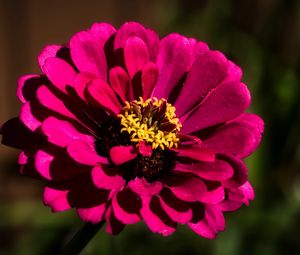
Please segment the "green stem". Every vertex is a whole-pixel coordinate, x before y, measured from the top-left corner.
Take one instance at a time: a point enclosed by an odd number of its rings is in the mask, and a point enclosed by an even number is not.
[[[75,255],[80,254],[80,253],[85,247],[97,232],[104,224],[104,221],[101,222],[97,224],[86,223],[75,235],[66,245],[62,250],[60,254],[61,255]]]

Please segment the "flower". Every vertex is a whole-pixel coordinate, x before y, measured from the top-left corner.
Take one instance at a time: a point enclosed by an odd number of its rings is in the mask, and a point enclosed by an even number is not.
[[[254,198],[254,191],[247,178],[248,172],[243,160],[259,146],[264,123],[257,115],[245,113],[251,101],[248,89],[241,81],[242,70],[220,52],[210,50],[206,43],[174,33],[168,35],[160,40],[156,33],[135,22],[124,23],[118,30],[108,23],[96,23],[88,30],[79,32],[73,36],[68,44],[46,46],[37,58],[42,74],[25,75],[19,79],[17,95],[22,104],[19,116],[6,122],[2,127],[3,143],[22,150],[19,157],[22,174],[45,181],[43,198],[44,204],[51,207],[54,213],[75,208],[81,220],[93,223],[105,221],[108,233],[117,234],[128,224],[133,224],[143,220],[152,232],[168,235],[175,231],[177,224],[186,224],[196,233],[206,238],[213,238],[225,228],[224,212],[236,210]]]

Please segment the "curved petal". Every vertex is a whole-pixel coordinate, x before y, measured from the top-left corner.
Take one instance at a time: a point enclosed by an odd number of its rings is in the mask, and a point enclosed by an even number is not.
[[[70,65],[65,61],[59,58],[48,58],[45,62],[44,66],[43,67],[43,71],[51,82],[60,90],[66,93],[66,86],[73,86],[74,80],[76,73],[72,66]]]
[[[42,132],[47,136],[49,142],[50,142],[61,147],[65,147],[66,146],[73,140],[78,139],[90,143],[88,144],[92,144],[94,140],[93,137],[89,136],[90,135],[83,134],[76,130],[71,123],[66,121],[60,120],[54,117],[49,117],[42,123],[41,128]]]
[[[106,229],[106,231],[110,234],[116,235],[118,234],[124,229],[125,225],[116,218],[113,210],[112,207],[109,207],[106,212],[105,214],[105,218],[107,222]]]
[[[97,153],[93,147],[92,149],[92,146],[86,142],[82,140],[75,139],[71,141],[70,141],[67,146],[67,151],[71,158],[78,162],[79,163],[92,166],[96,166],[100,164],[107,164],[109,163],[108,159],[97,154]]]
[[[109,78],[110,84],[115,93],[120,97],[123,102],[128,101],[127,98],[127,94],[129,86],[129,77],[128,75],[123,68],[117,66],[110,69],[109,74]]]
[[[44,190],[43,197],[43,201],[46,206],[50,206],[53,212],[58,212],[65,211],[71,209],[71,206],[68,201],[67,196],[69,191],[67,190],[57,190],[46,186]]]
[[[93,182],[97,188],[102,189],[113,190],[111,189],[119,190],[124,186],[126,182],[125,181],[121,176],[117,175],[113,175],[111,176],[105,173],[103,170],[105,166],[96,166],[98,167],[94,167],[91,173]],[[109,171],[109,170],[110,169],[106,170]]]
[[[56,56],[58,52],[62,47],[61,45],[46,45],[48,46],[44,47],[38,56],[38,59],[39,65],[43,72],[43,68],[45,63],[48,58],[56,57]]]
[[[116,115],[119,113],[122,108],[113,90],[112,89],[104,80],[100,79],[95,79],[90,83],[88,84],[87,89],[88,92],[91,97],[90,99],[91,103],[95,104],[97,106],[104,107]]]
[[[203,148],[205,147],[193,146],[181,146],[181,147],[174,149],[176,148],[169,149],[176,152],[177,152],[179,157],[180,156],[187,157],[198,161],[202,161],[211,162],[215,160],[215,154],[211,149]]]
[[[182,127],[181,132],[185,134],[192,133],[199,130],[215,125],[228,121],[240,115],[247,109],[250,104],[250,94],[246,86],[243,83],[233,82],[222,84],[212,91],[206,97],[195,110],[191,113],[187,119],[183,116],[185,120]]]
[[[143,99],[146,100],[150,97],[154,87],[157,81],[159,72],[157,67],[156,64],[155,64],[151,62],[147,62],[149,63],[146,63],[142,71],[142,75],[141,80],[142,78]]]
[[[103,42],[97,40],[93,35],[86,31],[81,31],[73,36],[70,41],[70,47],[71,55],[72,59],[77,67],[81,72],[86,72],[91,73],[105,80],[106,80],[107,76],[107,64],[104,51]]]
[[[142,197],[151,196],[153,196],[157,194],[161,191],[163,187],[161,182],[155,182],[149,183],[143,178],[139,178],[137,177],[133,180],[129,181],[128,186],[132,191],[136,193]]]
[[[96,224],[102,221],[106,206],[105,204],[103,204],[90,208],[78,208],[77,211],[78,214],[81,219],[82,220],[86,222],[90,222],[94,224]]]
[[[191,65],[192,57],[192,48],[189,39],[176,33],[168,35],[161,40],[156,64],[159,72],[158,80],[152,92],[152,96],[159,98],[165,98],[167,99],[172,90],[183,76],[189,69]]]
[[[110,152],[110,158],[115,165],[120,165],[135,158],[136,158],[137,154],[133,146],[132,145],[128,146],[124,146],[120,145],[121,146],[116,146],[111,148],[109,154]]]
[[[35,131],[41,124],[41,122],[33,116],[31,108],[31,106],[30,102],[26,102],[28,103],[23,104],[20,111],[19,117],[20,119],[24,124],[27,127],[32,131]]]
[[[16,93],[18,98],[22,103],[26,103],[28,101],[32,98],[33,98],[38,87],[42,85],[42,79],[40,75],[33,74],[29,74],[27,75],[21,76],[18,80],[17,92]]]
[[[223,54],[217,51],[208,51],[200,56],[194,63],[188,73],[187,78],[181,91],[175,103],[176,110],[176,114],[180,116],[200,103],[210,91],[219,85],[225,77],[227,70],[227,60]]]
[[[142,70],[144,66],[149,60],[148,50],[146,45],[144,41],[138,37],[130,37],[126,42],[124,49],[124,53],[125,63],[130,77],[133,78],[134,76],[137,72]]]
[[[257,115],[251,114],[244,114],[238,118],[232,121],[225,124],[212,133],[203,141],[203,145],[219,153],[222,153],[235,155],[238,157],[244,157],[249,155],[256,149],[260,142],[263,129],[263,122]],[[250,116],[251,120],[249,122],[248,120]]]
[[[214,181],[223,181],[228,179],[233,176],[234,172],[233,169],[230,164],[222,160],[217,159],[213,162],[201,162],[189,164],[184,164],[177,162],[174,168],[174,170],[191,173],[195,174],[204,179]]]

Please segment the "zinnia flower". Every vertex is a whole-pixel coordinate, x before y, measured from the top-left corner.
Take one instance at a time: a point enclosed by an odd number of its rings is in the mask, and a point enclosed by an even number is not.
[[[174,232],[178,224],[186,224],[196,233],[206,238],[213,238],[225,228],[224,212],[236,210],[254,198],[254,191],[248,180],[248,172],[243,160],[255,150],[259,144],[263,130],[263,122],[257,115],[245,113],[250,104],[250,94],[245,84],[241,82],[242,70],[220,52],[210,50],[206,43],[174,33],[160,39],[154,31],[134,22],[124,23],[118,30],[108,23],[96,23],[89,29],[75,34],[66,45],[47,45],[37,57],[42,74],[25,75],[19,79],[17,95],[22,104],[19,116],[6,122],[1,129],[4,144],[21,149],[19,160],[22,174],[45,181],[43,198],[44,204],[51,207],[54,213],[74,208],[83,221],[94,223],[105,221],[108,233],[117,234],[128,224],[144,221],[151,231],[165,236]]]

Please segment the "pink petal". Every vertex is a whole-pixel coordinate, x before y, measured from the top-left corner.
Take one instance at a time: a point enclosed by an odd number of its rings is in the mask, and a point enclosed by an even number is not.
[[[153,196],[159,193],[163,187],[161,182],[155,182],[149,183],[143,178],[139,178],[137,177],[133,180],[129,181],[128,186],[132,191],[136,193],[142,197],[151,196]]]
[[[222,84],[219,86],[209,94],[206,97],[201,103],[197,109],[191,113],[189,117],[184,121],[183,126],[181,132],[186,134],[190,133],[218,124],[225,122],[232,119],[236,117],[245,111],[248,107],[250,103],[250,94],[245,84],[234,82],[230,83]]]
[[[138,146],[138,150],[140,154],[146,157],[150,157],[152,154],[152,149],[151,145],[147,145],[146,142],[142,141],[140,142],[139,142]]]
[[[210,149],[205,148],[197,146],[181,146],[181,147],[174,149],[176,148],[171,149],[169,149],[178,153],[178,156],[188,157],[195,160],[201,161],[205,161],[210,162],[215,160],[215,153]]]
[[[147,63],[146,63],[142,71],[142,81],[143,95],[143,99],[146,100],[149,98],[150,98],[151,94],[156,83],[158,78],[158,70],[155,63],[149,62]]]
[[[107,64],[104,52],[103,41],[97,40],[97,38],[88,32],[83,31],[76,34],[71,38],[70,43],[70,47],[71,55],[72,59],[77,67],[81,72],[86,72],[91,73],[105,80],[107,76]]]
[[[66,86],[73,86],[74,80],[76,73],[72,66],[63,60],[59,58],[48,58],[45,63],[43,67],[43,71],[47,76],[50,81],[60,90],[66,93]]]
[[[74,128],[69,122],[60,120],[54,117],[49,117],[42,123],[41,127],[42,131],[47,137],[49,142],[50,142],[61,147],[65,147],[66,146],[73,140],[77,139],[88,142],[89,143],[93,143],[93,137],[81,133]]]
[[[90,208],[78,208],[77,211],[78,214],[81,219],[82,220],[86,222],[90,222],[94,224],[98,223],[103,220],[103,215],[105,211],[106,205],[104,204],[103,204]]]
[[[137,72],[142,70],[145,64],[149,61],[148,50],[146,45],[144,41],[138,37],[130,37],[126,42],[124,50],[124,54],[125,62],[130,78],[131,77],[132,79]]]
[[[100,164],[107,164],[109,163],[108,159],[97,154],[97,153],[93,147],[89,144],[83,140],[79,140],[75,139],[75,140],[70,141],[67,146],[67,151],[70,156],[77,162],[83,164],[92,166],[96,166]]]
[[[249,155],[256,149],[260,142],[263,128],[263,123],[259,117],[255,115],[250,116],[253,118],[254,116],[258,120],[253,122],[246,119],[248,114],[244,114],[238,118],[232,121],[227,123],[223,126],[219,128],[214,132],[210,134],[203,144],[207,147],[219,153],[231,154],[240,157],[244,157]]]
[[[247,181],[247,182],[238,188],[244,195],[245,199],[243,199],[243,202],[247,205],[249,205],[249,200],[253,200],[255,196],[255,193],[253,188],[249,181]]]
[[[40,103],[47,108],[60,114],[67,117],[77,120],[77,119],[74,114],[69,111],[61,100],[60,100],[44,85],[40,87],[39,87],[37,91],[37,98]]]
[[[226,200],[221,203],[220,204],[220,209],[223,211],[234,211],[240,208],[245,200],[245,198],[242,192],[238,189],[229,189],[231,190],[227,190]]]
[[[181,224],[185,224],[191,220],[192,218],[192,212],[191,208],[189,208],[185,211],[180,211],[173,207],[169,204],[170,202],[170,197],[168,197],[168,200],[164,201],[162,197],[160,197],[159,200],[161,205],[164,210],[173,221]],[[178,202],[178,199],[177,200]]]
[[[217,181],[221,181],[226,180],[233,176],[234,172],[233,169],[230,164],[222,160],[217,159],[213,162],[201,162],[189,164],[184,164],[177,162],[174,168],[175,170],[183,172],[193,173],[204,179],[208,180]]]
[[[219,157],[220,159],[225,161],[230,164],[234,171],[234,175],[230,178],[229,179],[222,182],[225,188],[226,187],[231,188],[235,188],[240,186],[244,184],[247,180],[248,176],[248,171],[246,166],[244,162],[236,157],[231,156],[227,155],[220,155]]]
[[[87,86],[87,84],[91,81],[96,78],[93,74],[85,73],[79,73],[75,76],[74,81],[74,88],[78,96],[85,101],[86,101],[85,94],[85,90]]]
[[[37,171],[38,171],[40,175],[49,180],[51,180],[53,179],[50,172],[50,165],[54,158],[54,156],[42,150],[38,150],[36,154],[35,153],[35,158],[34,163],[35,161],[35,167]]]
[[[140,211],[143,219],[146,224],[153,233],[158,233],[164,235],[162,236],[167,236],[171,234],[176,231],[176,226],[175,224],[164,211],[159,202],[158,198],[154,197],[145,196],[146,197],[142,197],[142,207]]]
[[[116,218],[113,210],[112,207],[109,207],[105,214],[105,218],[107,222],[106,229],[106,231],[110,234],[116,235],[118,234],[124,229],[125,225]]]
[[[199,200],[202,202],[208,204],[218,204],[224,200],[225,198],[225,194],[224,187],[221,185],[216,188],[211,190],[207,190],[206,194]]]
[[[107,41],[116,31],[116,30],[111,24],[102,22],[104,23],[94,23],[88,31],[90,33],[97,39],[97,41],[100,45],[104,45]]]
[[[192,177],[188,177],[184,179],[182,178],[184,177],[175,176],[177,177],[174,176],[171,181],[171,177],[167,177],[169,178],[168,183],[164,182],[165,186],[169,187],[173,194],[178,198],[184,201],[189,202],[193,202],[200,201],[201,198],[205,195],[206,191],[206,187],[203,181],[198,178]],[[180,181],[180,183],[179,184],[176,182]],[[173,183],[174,181],[175,185]]]
[[[242,77],[242,69],[231,61],[228,60],[227,63],[228,70],[227,71],[227,75],[223,82],[224,83],[232,81],[236,81],[240,82]]]
[[[67,190],[57,190],[49,187],[45,187],[43,197],[43,201],[45,205],[50,206],[53,212],[58,212],[65,211],[71,209],[71,206],[68,201],[67,196],[69,191]]]
[[[131,37],[138,37],[144,41],[148,48],[149,55],[151,61],[155,61],[156,60],[157,52],[159,44],[159,39],[157,35],[154,31],[150,29],[146,29],[140,24],[136,22],[125,22],[119,29],[116,34],[114,44],[114,49],[116,50],[120,48],[124,48],[127,40]]]
[[[152,92],[152,96],[159,98],[165,98],[167,99],[172,90],[183,76],[186,71],[188,71],[191,65],[192,57],[192,48],[189,39],[185,37],[178,34],[171,34],[161,39],[160,46],[156,64],[159,71],[159,75],[157,83]]]
[[[220,84],[225,77],[227,69],[227,60],[221,52],[215,51],[210,51],[203,54],[196,60],[191,68],[188,73],[187,78],[181,91],[175,103],[176,113],[179,117],[185,113],[193,107],[199,104],[203,99],[209,92]]]
[[[120,145],[121,146],[116,146],[111,148],[110,153],[110,157],[112,161],[115,165],[120,165],[126,162],[134,159],[137,155],[133,146],[132,145],[128,146],[124,146]]]
[[[29,99],[26,92],[29,92],[30,89],[30,93],[36,90],[33,88],[37,88],[40,84],[36,84],[36,81],[40,81],[41,79],[40,75],[32,74],[28,74],[30,75],[25,75],[20,77],[18,80],[18,84],[17,91],[16,93],[18,98],[22,103],[26,103]],[[26,90],[26,88],[30,88]]]
[[[26,102],[28,103],[23,104],[20,111],[19,117],[20,119],[25,125],[27,127],[32,131],[35,131],[41,124],[41,122],[33,116],[31,108],[30,102]]]
[[[124,69],[118,66],[117,66],[110,69],[109,74],[109,76],[110,84],[115,93],[120,97],[123,102],[127,101],[127,100],[126,96],[129,84],[129,78],[127,74],[124,70]]]
[[[142,206],[142,203],[139,196],[135,193],[129,188],[126,188],[117,193],[117,194],[113,200],[112,201],[112,206],[115,213],[116,218],[125,224],[132,224],[137,222],[141,220],[139,214],[139,212]]]
[[[43,48],[41,52],[38,56],[38,60],[40,68],[44,71],[43,68],[45,63],[47,59],[51,58],[56,57],[57,53],[62,47],[61,45],[49,45],[44,48]]]
[[[141,220],[139,216],[136,214],[129,213],[122,208],[118,201],[117,196],[114,196],[112,200],[112,205],[115,215],[116,218],[124,224],[134,224],[140,221]]]
[[[92,178],[93,182],[97,188],[102,189],[112,190],[110,189],[120,190],[126,183],[125,181],[121,176],[117,175],[108,175],[110,170],[108,167],[104,173],[105,166],[97,166],[99,167],[94,167],[91,174],[92,174]]]
[[[205,209],[205,218],[197,223],[188,223],[188,226],[197,234],[209,239],[214,239],[219,231],[224,231],[225,226],[225,222],[223,214],[217,207],[213,206],[209,206],[207,205]]]
[[[28,161],[28,157],[25,153],[24,151],[21,151],[18,157],[18,164],[21,165],[25,165]]]
[[[92,101],[91,102],[97,106],[104,107],[108,110],[113,112],[113,113],[117,115],[120,111],[122,108],[114,92],[111,88],[104,80],[100,79],[94,79],[87,87],[88,92],[91,97]]]

